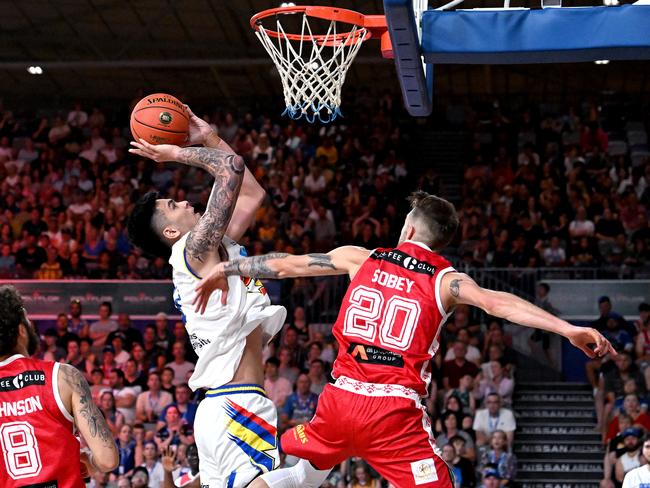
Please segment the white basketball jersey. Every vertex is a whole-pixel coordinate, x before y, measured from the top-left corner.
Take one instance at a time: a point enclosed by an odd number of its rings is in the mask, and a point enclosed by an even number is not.
[[[173,268],[174,301],[181,314],[192,345],[198,357],[195,369],[188,383],[192,391],[200,388],[217,388],[231,381],[240,362],[245,345],[247,336],[261,324],[267,342],[283,327],[286,316],[285,307],[272,305],[263,285],[259,280],[235,276],[228,277],[229,288],[226,305],[221,304],[221,290],[215,291],[210,298],[204,314],[197,314],[192,303],[195,296],[195,289],[201,279],[190,269],[184,253],[188,232],[172,246],[172,252],[169,262]],[[230,260],[246,256],[245,248],[225,236],[222,242],[226,249]]]

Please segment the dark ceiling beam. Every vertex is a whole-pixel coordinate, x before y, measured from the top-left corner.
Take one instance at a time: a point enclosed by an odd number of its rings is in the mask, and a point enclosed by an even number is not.
[[[125,60],[79,61],[44,61],[32,60],[5,62],[0,62],[0,69],[9,70],[25,70],[28,66],[39,65],[45,70],[82,69],[113,69],[136,68],[169,68],[214,67],[237,67],[253,65],[257,66],[272,65],[269,57],[258,57],[256,58],[234,58],[226,59],[222,58],[206,59],[159,59]],[[354,61],[358,64],[380,64],[392,62],[378,57],[359,57]]]
[[[88,37],[76,28],[72,19],[69,19],[63,10],[57,5],[55,1],[49,0],[48,2],[52,8],[56,11],[60,18],[77,37],[77,43],[85,46],[91,50],[95,55],[102,59],[107,59],[107,57],[103,50],[99,49],[97,45],[91,41]],[[82,40],[82,43],[78,42]]]

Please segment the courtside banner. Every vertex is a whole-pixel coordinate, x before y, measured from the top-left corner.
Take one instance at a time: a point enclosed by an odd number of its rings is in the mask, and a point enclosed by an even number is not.
[[[70,300],[80,300],[84,310],[84,318],[91,319],[96,316],[100,302],[108,301],[112,303],[114,314],[127,313],[134,319],[153,319],[157,313],[164,312],[173,317],[181,317],[172,300],[173,285],[171,281],[163,280],[124,281],[112,280],[0,280],[0,284],[10,284],[16,287],[22,296],[30,317],[38,320],[55,319],[58,313],[69,311]]]
[[[629,320],[639,316],[638,307],[641,302],[650,302],[650,280],[560,280],[544,279],[543,282],[549,285],[550,289],[549,298],[551,305],[556,309],[559,316],[567,320],[595,320],[599,317],[598,299],[603,296],[608,296],[612,304],[612,310]]]

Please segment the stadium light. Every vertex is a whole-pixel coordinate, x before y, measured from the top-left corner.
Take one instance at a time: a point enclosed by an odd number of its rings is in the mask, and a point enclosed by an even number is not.
[[[606,65],[610,63],[610,60],[597,60],[596,59],[595,64],[600,65]]]
[[[295,3],[291,2],[282,2],[280,6],[280,7],[284,8],[285,7],[294,7],[295,5]]]
[[[27,70],[28,72],[33,75],[39,75],[43,74],[43,69],[39,66],[31,66],[27,68]]]
[[[605,6],[616,6],[620,4],[619,0],[603,0],[604,7]]]

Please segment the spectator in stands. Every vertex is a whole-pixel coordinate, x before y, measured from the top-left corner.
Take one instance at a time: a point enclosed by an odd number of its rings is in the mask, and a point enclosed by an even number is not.
[[[489,466],[495,466],[502,481],[502,485],[513,483],[516,476],[516,456],[508,451],[508,440],[505,432],[501,430],[495,430],[490,437],[489,447],[486,449],[482,449],[480,456],[479,455],[478,469],[482,471]]]
[[[369,470],[365,464],[359,464],[354,466],[353,471],[353,475],[351,481],[349,485],[350,488],[362,488],[366,487],[371,488],[380,488],[381,485],[379,480],[371,477]]]
[[[642,428],[646,431],[650,432],[650,415],[642,410],[638,395],[634,394],[627,394],[624,399],[622,412],[631,417],[633,426]],[[609,424],[605,440],[608,442],[615,437],[619,431],[620,433],[619,416],[615,417]]]
[[[476,397],[474,393],[474,378],[470,375],[464,375],[459,382],[459,388],[448,390],[445,396],[445,410],[461,411],[468,416],[472,416],[474,414],[476,407]],[[454,398],[458,404],[458,408],[451,406],[452,403]],[[462,429],[471,428],[471,423],[467,427],[463,422]]]
[[[278,372],[280,365],[279,359],[272,357],[266,360],[265,365],[265,375],[264,388],[269,398],[270,398],[279,410],[284,406],[286,400],[292,393],[293,388],[291,382],[286,378],[279,376]]]
[[[462,377],[468,375],[474,377],[479,373],[479,368],[473,363],[466,360],[467,350],[467,346],[465,343],[456,341],[453,346],[455,358],[451,361],[446,361],[443,365],[443,383],[445,390],[452,388],[458,388]]]
[[[56,329],[50,328],[45,331],[43,336],[42,351],[39,355],[41,359],[52,361],[57,361],[57,362],[66,357],[66,351],[57,345],[57,341],[58,337]]]
[[[514,435],[516,428],[516,422],[512,411],[506,408],[501,408],[501,399],[499,395],[495,393],[491,393],[487,395],[485,402],[486,408],[477,410],[473,424],[473,428],[476,433],[476,442],[479,447],[487,444],[490,435],[496,430],[501,430],[505,432],[508,440],[508,446],[512,446]]]
[[[637,428],[631,428],[625,430],[622,434],[626,452],[619,457],[615,465],[615,477],[618,482],[622,483],[625,476],[628,472],[640,466],[644,460],[641,453],[641,444],[640,439],[643,435],[643,432]]]
[[[503,405],[508,407],[512,405],[512,396],[514,389],[514,381],[507,376],[501,364],[497,361],[490,361],[491,375],[479,375],[480,379],[474,393],[475,397],[480,400],[487,397],[490,393],[497,393],[503,401]]]
[[[121,369],[112,369],[109,375],[109,383],[113,393],[116,408],[123,416],[126,423],[131,424],[133,423],[136,417],[136,403],[137,397],[141,390],[137,387],[127,386],[125,383],[125,374]]]
[[[298,377],[299,371],[297,367],[293,366],[291,362],[292,358],[291,351],[283,346],[279,351],[278,357],[280,364],[278,370],[278,374],[282,377],[287,379],[291,384],[295,383]]]
[[[454,478],[456,482],[455,487],[462,488],[474,488],[476,484],[476,479],[475,470],[472,462],[465,457],[461,456],[454,446],[453,440],[462,443],[466,442],[460,437],[454,437],[450,443],[442,447],[442,455],[444,461],[450,466],[454,474]]]
[[[466,344],[466,348],[467,352],[465,356],[465,359],[479,366],[482,361],[482,357],[481,353],[478,348],[470,344],[470,335],[468,329],[464,328],[463,329],[459,329],[456,335],[456,341]],[[455,349],[456,348],[452,347],[448,349],[444,359],[445,362],[449,361],[453,361],[455,358]]]
[[[465,431],[460,429],[462,416],[460,412],[448,411],[441,413],[439,434],[436,437],[436,442],[439,448],[450,443],[450,439],[456,436],[462,437],[465,442],[463,456],[472,461],[476,460],[476,453],[474,443],[471,436]]]
[[[160,375],[156,372],[149,373],[147,382],[148,390],[139,394],[136,403],[136,417],[139,422],[156,422],[166,406],[172,403],[173,399],[171,394],[161,390]]]
[[[136,444],[136,453],[140,450],[142,453],[140,457],[140,466],[146,468],[148,476],[148,488],[158,488],[161,486],[164,479],[164,471],[160,462],[157,447],[155,443],[151,441],[147,441],[140,445]],[[136,465],[138,462],[138,456],[136,455]]]
[[[143,336],[143,344],[144,356],[140,365],[144,371],[148,371],[150,367],[154,365],[155,358],[161,354],[165,355],[165,351],[158,346],[156,342],[156,326],[152,324],[145,325]]]
[[[310,391],[311,383],[308,375],[302,374],[297,377],[295,392],[288,397],[284,406],[280,419],[282,430],[284,430],[309,421],[315,413],[319,397]]]
[[[328,379],[325,375],[325,369],[324,362],[320,359],[313,359],[309,367],[308,374],[311,384],[310,391],[316,395],[320,395],[325,387],[328,383]]]
[[[134,357],[126,361],[124,372],[125,374],[125,386],[140,387],[141,391],[146,388],[146,384],[147,380],[144,371],[138,367],[138,361],[134,358],[140,353],[143,357],[144,351],[142,347],[139,343],[133,344]]]
[[[482,472],[482,483],[479,488],[499,488],[501,485],[502,487],[501,480],[498,470],[491,467]]]
[[[650,435],[645,434],[641,441],[641,466],[635,469],[627,471],[623,483],[623,488],[642,487],[650,482]]]
[[[117,437],[118,434],[125,422],[124,417],[115,407],[115,399],[111,390],[106,390],[101,393],[100,398],[99,407],[108,424],[113,436]]]
[[[161,390],[173,394],[175,386],[174,384],[175,376],[175,370],[165,365],[166,357],[164,353],[160,353],[156,359],[157,365],[149,371],[155,371],[160,374],[161,382]]]
[[[197,404],[191,400],[191,391],[186,382],[175,387],[175,392],[174,396],[175,400],[171,405],[175,406],[178,410],[181,416],[182,421],[188,425],[193,426],[197,408]]]
[[[173,385],[176,386],[184,383],[188,372],[194,369],[194,364],[185,360],[186,353],[184,343],[182,342],[174,342],[172,350],[173,361],[168,363],[165,365],[174,371],[174,376]]]
[[[168,318],[167,314],[163,312],[160,312],[156,315],[155,324],[156,337],[155,342],[156,346],[164,351],[170,350],[172,346],[172,337],[168,325]]]
[[[79,339],[75,338],[71,338],[67,343],[67,354],[65,360],[66,363],[72,365],[84,373],[86,372],[85,367],[85,362],[84,358],[80,355],[80,344]]]
[[[68,327],[68,318],[65,313],[61,313],[57,315],[56,324],[56,331],[57,337],[56,342],[58,347],[62,349],[67,351],[67,344],[70,340],[75,339],[80,339],[77,335],[69,332]]]
[[[164,419],[159,419],[156,426],[157,432],[155,437],[155,441],[159,451],[164,451],[171,445],[178,446],[181,444],[189,445],[194,442],[193,429],[184,422],[177,406],[173,404],[166,407]]]
[[[115,361],[116,367],[123,370],[126,362],[130,357],[130,355],[125,349],[124,351],[123,345],[126,340],[126,336],[122,332],[118,331],[114,334],[111,333],[107,339],[107,343],[113,347],[115,354]]]
[[[501,320],[497,318],[490,318],[488,322],[486,337],[485,336],[483,352],[484,358],[488,355],[485,353],[490,351],[491,346],[498,346],[502,353],[501,363],[508,373],[512,373],[516,364],[516,354],[515,352],[506,341],[506,337],[503,330],[503,326]]]
[[[77,299],[73,299],[70,303],[69,308],[70,317],[68,326],[70,332],[79,335],[79,337],[88,337],[89,333],[89,325],[87,321],[81,317],[82,315],[82,306],[81,302]]]
[[[110,332],[116,330],[118,326],[116,320],[111,319],[112,311],[112,303],[105,301],[100,304],[98,312],[99,318],[98,320],[90,324],[89,331],[89,336],[93,341],[93,347],[96,349],[100,349],[106,344],[106,340]]]

